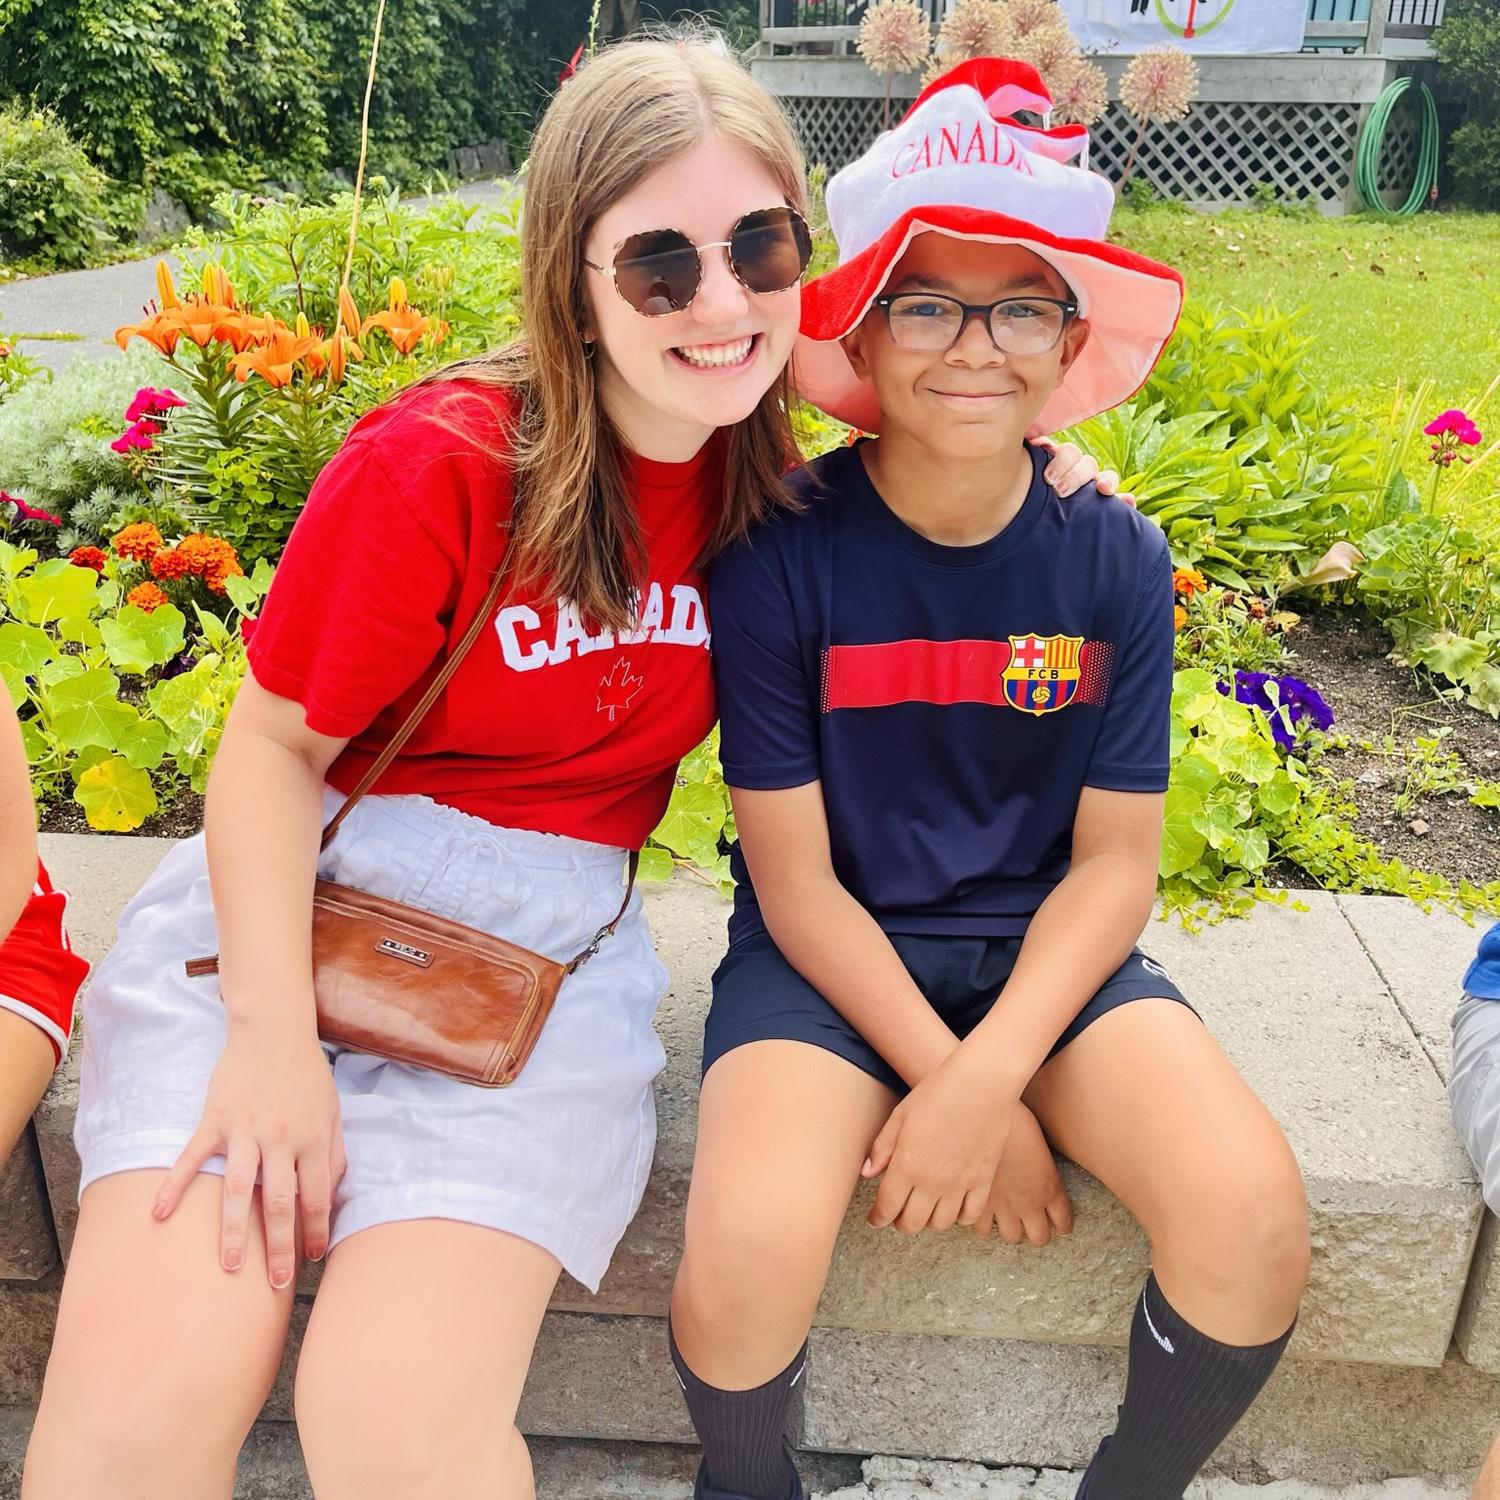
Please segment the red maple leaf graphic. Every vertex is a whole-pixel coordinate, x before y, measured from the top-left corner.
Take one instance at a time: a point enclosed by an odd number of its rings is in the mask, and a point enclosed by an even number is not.
[[[614,723],[622,710],[628,708],[644,685],[644,677],[632,675],[630,659],[621,657],[617,659],[600,683],[597,704],[598,712],[607,714],[610,723]]]

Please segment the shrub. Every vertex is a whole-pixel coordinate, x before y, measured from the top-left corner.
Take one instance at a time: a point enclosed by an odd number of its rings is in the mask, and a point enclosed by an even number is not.
[[[113,242],[107,198],[108,182],[57,117],[48,111],[31,112],[9,105],[0,108],[0,251],[10,257],[33,259],[60,266],[80,266],[95,258]]]
[[[1500,75],[1500,0],[1450,0],[1443,21],[1433,33],[1432,44],[1443,70],[1444,84],[1456,94],[1465,112],[1463,122],[1455,132],[1445,155],[1452,166],[1457,196],[1479,207],[1500,208],[1500,101],[1494,82]]]

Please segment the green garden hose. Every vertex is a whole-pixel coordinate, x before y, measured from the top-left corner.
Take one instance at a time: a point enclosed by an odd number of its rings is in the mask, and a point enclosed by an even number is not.
[[[1356,152],[1355,181],[1361,197],[1368,208],[1378,215],[1395,218],[1410,216],[1420,209],[1437,179],[1439,152],[1439,125],[1434,97],[1426,84],[1420,84],[1419,123],[1420,141],[1416,176],[1409,198],[1400,208],[1390,209],[1379,189],[1380,166],[1386,135],[1395,106],[1413,83],[1412,77],[1401,77],[1392,82],[1380,95],[1361,133]]]

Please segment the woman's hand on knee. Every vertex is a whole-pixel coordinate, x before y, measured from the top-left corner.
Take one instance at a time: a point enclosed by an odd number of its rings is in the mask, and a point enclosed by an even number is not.
[[[274,1022],[231,1022],[225,1047],[209,1083],[201,1124],[165,1178],[153,1203],[152,1216],[163,1221],[173,1213],[191,1181],[213,1155],[225,1156],[220,1260],[225,1271],[236,1272],[246,1261],[254,1189],[260,1180],[268,1278],[277,1291],[289,1287],[296,1273],[298,1217],[305,1253],[316,1261],[327,1251],[332,1193],[345,1168],[337,1093],[327,1061],[314,1035],[293,1034]]]
[[[1047,1245],[1053,1236],[1071,1233],[1074,1223],[1072,1207],[1052,1153],[1038,1120],[1023,1103],[1019,1107],[984,1210],[975,1228],[982,1239],[997,1231],[1003,1242],[1017,1246],[1025,1240],[1038,1247]]]

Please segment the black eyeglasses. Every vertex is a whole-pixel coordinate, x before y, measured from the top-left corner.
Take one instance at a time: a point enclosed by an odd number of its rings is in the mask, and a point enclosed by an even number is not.
[[[972,317],[984,318],[993,345],[1000,352],[1019,356],[1043,354],[1055,348],[1079,307],[1075,300],[1044,297],[1005,298],[990,304],[973,305],[941,294],[911,293],[878,297],[874,305],[882,309],[896,346],[912,351],[943,352],[957,344]]]
[[[629,237],[616,247],[609,267],[585,260],[584,264],[612,279],[619,295],[641,315],[653,317],[686,310],[698,292],[703,274],[702,251],[725,247],[731,272],[749,291],[765,294],[787,290],[799,281],[811,258],[811,235],[804,218],[791,207],[781,206],[747,213],[735,223],[726,241],[697,245],[676,228],[647,231]]]

